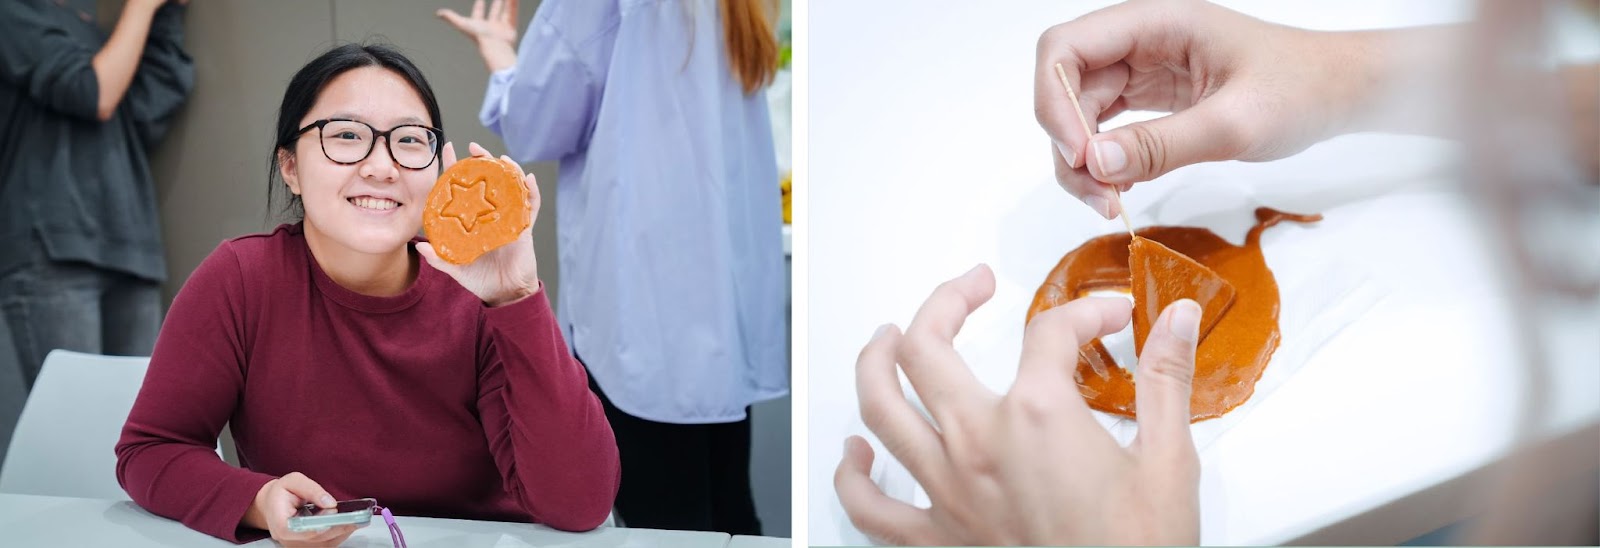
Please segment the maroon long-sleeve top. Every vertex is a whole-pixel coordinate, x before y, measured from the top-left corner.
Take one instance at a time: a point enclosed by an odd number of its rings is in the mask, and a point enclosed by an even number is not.
[[[445,274],[423,263],[412,287],[395,297],[369,297],[338,286],[312,259],[300,225],[285,225],[270,233],[225,241],[198,267],[175,298],[152,355],[149,370],[116,449],[118,479],[134,501],[151,512],[177,520],[199,531],[238,543],[266,536],[239,524],[260,488],[273,478],[299,471],[322,485],[338,500],[372,497],[402,515],[542,523],[563,530],[587,530],[603,522],[613,503],[619,480],[618,452],[602,408],[588,387],[586,373],[567,348],[544,292],[492,309]],[[226,464],[213,450],[223,425],[230,424],[242,468]]]

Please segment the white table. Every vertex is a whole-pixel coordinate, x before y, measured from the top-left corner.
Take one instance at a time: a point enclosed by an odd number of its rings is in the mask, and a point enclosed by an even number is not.
[[[1419,138],[1351,135],[1277,163],[1192,166],[1123,195],[1134,224],[1206,225],[1237,244],[1250,210],[1223,211],[1245,201],[1224,192],[1240,189],[1273,206],[1328,215],[1315,229],[1282,226],[1267,232],[1266,259],[1276,269],[1315,259],[1360,276],[1382,295],[1303,359],[1272,363],[1299,369],[1201,452],[1201,543],[1224,545],[1274,544],[1309,539],[1335,544],[1397,543],[1463,517],[1473,494],[1408,503],[1500,460],[1524,435],[1569,436],[1600,420],[1600,351],[1595,345],[1600,305],[1578,302],[1548,309],[1563,319],[1541,326],[1567,346],[1550,351],[1548,411],[1534,428],[1520,432],[1517,417],[1527,400],[1525,355],[1515,341],[1509,300],[1493,275],[1507,260],[1490,253],[1478,229],[1484,224],[1440,169],[1449,146]],[[1050,1],[928,4],[906,1],[814,3],[809,13],[808,251],[809,543],[850,545],[864,540],[844,518],[831,482],[846,435],[867,433],[857,414],[853,366],[861,347],[881,322],[906,323],[934,286],[984,261],[994,268],[998,287],[992,300],[968,319],[956,344],[982,383],[1003,392],[1014,379],[1025,311],[1039,282],[1062,254],[1092,236],[1122,231],[1122,222],[1101,220],[1055,186],[1047,141],[1032,111],[1035,42],[1042,30],[1105,4]],[[1468,12],[1460,2],[1398,3],[1371,1],[1348,3],[1222,1],[1223,5],[1276,22],[1324,31],[1456,22]],[[1387,512],[1396,526],[1351,526],[1371,512]],[[875,470],[891,458],[880,449]],[[913,492],[904,482],[885,490]],[[1159,201],[1179,191],[1182,199]]]
[[[165,547],[228,547],[234,544],[188,529],[179,522],[151,514],[130,501],[120,501],[7,494],[0,494],[0,546],[18,548],[74,546]],[[730,537],[725,533],[619,528],[604,528],[582,533],[561,532],[541,525],[398,516],[397,520],[410,547],[471,548],[518,548],[531,546],[720,548],[727,547]],[[373,522],[350,537],[344,546],[377,548],[393,546],[383,520],[375,516]],[[269,539],[246,546],[276,546]]]
[[[740,535],[733,536],[728,544],[728,548],[789,548],[792,544],[791,539],[782,538]]]

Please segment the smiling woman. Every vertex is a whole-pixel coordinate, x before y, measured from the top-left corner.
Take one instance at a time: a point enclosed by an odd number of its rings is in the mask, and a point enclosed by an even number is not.
[[[281,188],[289,190],[289,214],[306,216],[307,243],[320,255],[356,251],[350,260],[331,261],[352,270],[328,269],[333,279],[348,283],[361,279],[378,284],[364,289],[391,295],[405,289],[414,273],[391,268],[387,273],[370,272],[370,266],[402,264],[393,260],[368,261],[361,258],[395,254],[420,230],[421,206],[437,172],[429,168],[438,154],[443,135],[438,104],[421,73],[399,53],[386,48],[349,46],[329,51],[323,63],[312,63],[291,81],[280,110],[271,175],[269,197]],[[389,135],[380,135],[374,124],[392,128]],[[380,150],[374,146],[380,137],[388,145]]]
[[[287,189],[285,211],[296,223],[223,242],[196,270],[175,298],[157,342],[146,379],[117,446],[117,477],[133,500],[151,512],[236,543],[270,536],[284,545],[335,545],[353,532],[352,525],[307,532],[290,532],[286,521],[304,503],[333,508],[335,500],[374,498],[396,514],[539,523],[566,530],[589,530],[605,520],[617,492],[619,469],[615,440],[583,369],[568,351],[538,279],[530,232],[540,203],[538,193],[515,163],[472,145],[474,159],[507,165],[511,182],[524,184],[528,221],[510,241],[461,266],[441,261],[431,244],[417,238],[428,193],[442,170],[457,162],[454,147],[443,141],[438,105],[427,82],[408,59],[385,46],[346,45],[318,57],[296,73],[282,101],[268,199]],[[241,468],[223,463],[212,449],[223,424],[231,424]]]

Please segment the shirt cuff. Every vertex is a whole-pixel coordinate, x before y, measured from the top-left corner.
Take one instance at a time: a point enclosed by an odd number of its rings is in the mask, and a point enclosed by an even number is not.
[[[554,314],[549,303],[545,289],[541,281],[540,289],[533,294],[513,302],[494,307],[484,306],[485,322],[488,326],[500,330],[509,330],[514,332],[545,323],[553,324]]]
[[[225,491],[219,499],[225,507],[219,509],[213,514],[220,522],[208,524],[203,528],[225,540],[240,544],[252,542],[271,537],[268,532],[243,525],[243,518],[254,504],[256,496],[265,484],[276,479],[270,475],[247,470],[240,470],[244,473],[232,474],[225,479],[220,487]]]
[[[500,134],[498,121],[506,111],[510,88],[516,73],[516,66],[493,72],[490,76],[486,88],[485,95],[479,115],[481,124],[499,134]]]

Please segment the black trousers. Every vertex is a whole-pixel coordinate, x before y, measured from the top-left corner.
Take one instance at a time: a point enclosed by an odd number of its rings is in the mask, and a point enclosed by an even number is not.
[[[710,424],[679,424],[656,422],[633,416],[616,408],[590,376],[590,386],[602,403],[616,439],[621,459],[621,483],[615,506],[617,515],[626,527],[724,532],[735,535],[760,535],[761,527],[755,511],[750,480],[751,424],[747,408],[746,418],[738,422]]]

